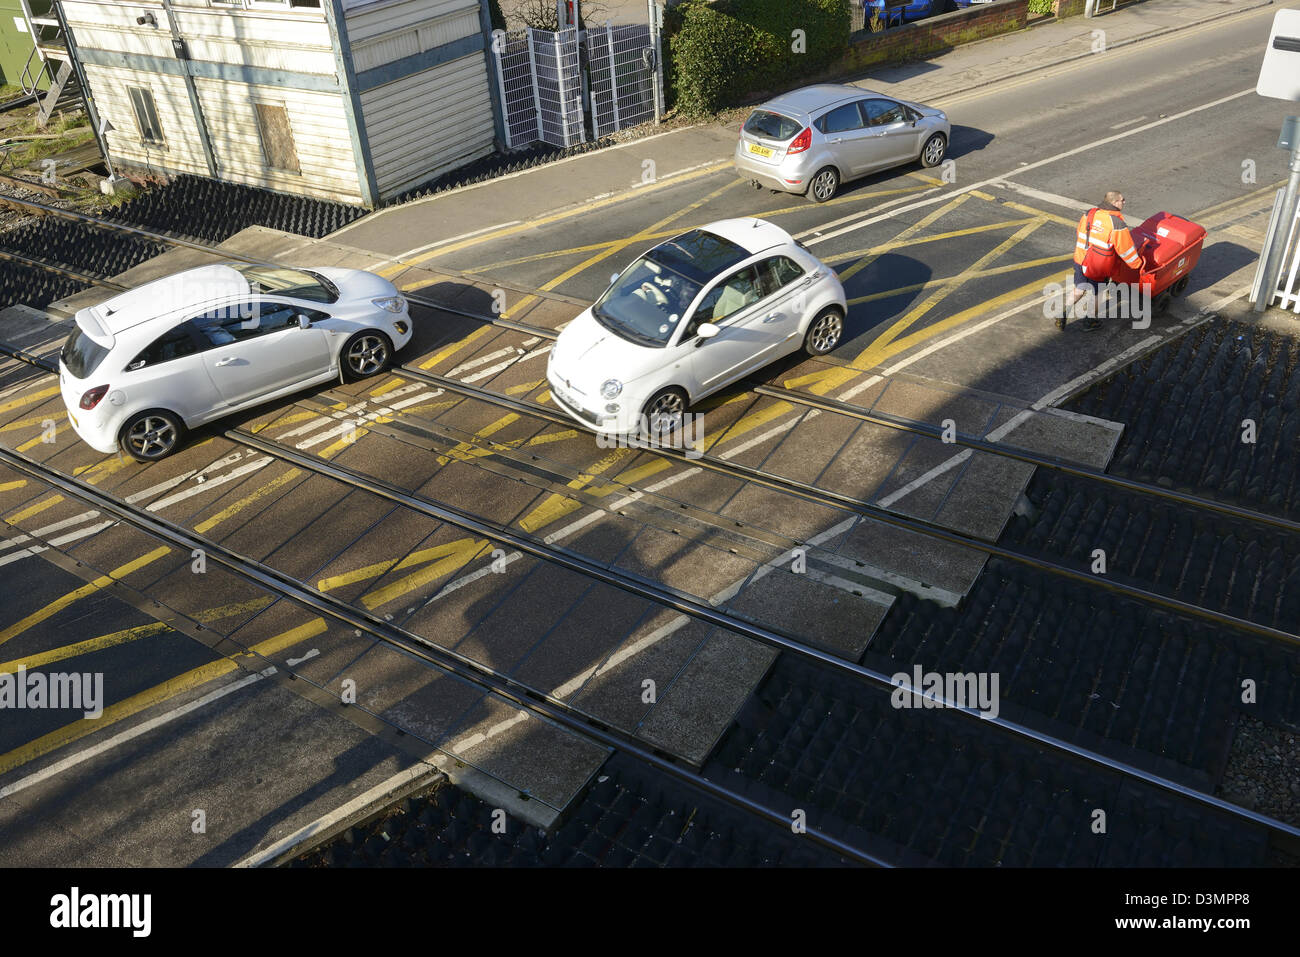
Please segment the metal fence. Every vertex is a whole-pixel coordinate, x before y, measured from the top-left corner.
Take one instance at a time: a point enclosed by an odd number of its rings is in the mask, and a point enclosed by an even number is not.
[[[586,141],[588,111],[595,139],[656,117],[663,106],[657,32],[653,25],[634,25],[611,25],[580,31],[572,27],[555,32],[530,28],[517,31],[495,31],[492,45],[507,149],[515,149],[537,141],[565,148]]]
[[[1300,202],[1292,209],[1285,208],[1285,190],[1278,190],[1265,244],[1258,265],[1251,295],[1252,303],[1262,296],[1266,305],[1275,304],[1283,309],[1291,309],[1300,315]],[[1281,245],[1281,251],[1277,259],[1280,264],[1275,287],[1269,289],[1270,282],[1267,274],[1268,254],[1275,242]]]
[[[585,31],[584,43],[587,56],[593,130],[597,138],[653,118],[655,114],[655,61],[653,36],[649,25],[607,26]]]

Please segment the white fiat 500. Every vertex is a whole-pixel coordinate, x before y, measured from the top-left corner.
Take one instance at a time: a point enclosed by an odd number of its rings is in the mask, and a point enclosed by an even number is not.
[[[188,429],[228,414],[340,376],[358,378],[380,373],[413,335],[406,301],[389,281],[365,271],[330,267],[299,269],[232,263],[201,267],[155,281],[78,312],[73,329],[59,356],[60,389],[74,430],[90,446],[106,454],[120,448],[139,461],[157,461],[175,450]]]
[[[801,348],[815,356],[831,352],[842,338],[846,305],[844,290],[835,273],[799,245],[787,232],[767,221],[749,218],[720,221],[689,231],[652,248],[614,278],[602,296],[562,331],[549,356],[547,376],[552,397],[567,414],[602,434],[663,434],[674,430],[691,404],[753,371]]]

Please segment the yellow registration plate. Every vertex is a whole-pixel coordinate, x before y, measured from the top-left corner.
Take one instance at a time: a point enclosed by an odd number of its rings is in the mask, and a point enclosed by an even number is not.
[[[748,148],[750,152],[764,157],[769,158],[773,156],[773,150],[769,148],[756,144],[750,144]]]

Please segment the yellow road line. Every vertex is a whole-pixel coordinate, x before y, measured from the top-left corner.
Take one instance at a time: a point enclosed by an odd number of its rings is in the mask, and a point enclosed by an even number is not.
[[[488,551],[493,546],[486,540],[476,540],[471,538],[456,541],[427,551],[431,552],[450,551],[450,553],[417,572],[390,583],[363,596],[361,600],[368,610],[374,610],[468,564]],[[402,561],[396,568],[406,567],[407,561]]]
[[[731,165],[729,159],[677,176],[672,176],[649,185],[628,191],[621,191],[615,195],[584,203],[550,215],[464,239],[423,253],[379,270],[378,274],[389,278],[412,266],[468,248],[556,222],[570,219],[666,188],[711,175]]]
[[[941,279],[892,289],[848,299],[849,306],[890,298],[899,295],[931,289],[935,287],[951,284],[957,280],[957,275]],[[1060,263],[1072,260],[1072,254],[1066,254],[1039,258],[987,269],[972,274],[967,279],[985,278],[1044,265]]]
[[[127,576],[170,553],[171,549],[164,545],[150,552],[118,567],[105,576],[100,576],[91,582],[68,593],[0,632],[0,646],[29,628],[46,620],[82,598],[90,595],[112,583]]]
[[[43,433],[17,446],[17,452],[25,452],[41,444],[53,444],[46,441],[46,435]],[[50,438],[56,438],[59,433],[64,432],[70,427],[70,423],[65,422],[64,424],[56,426],[50,436]]]
[[[195,532],[204,533],[280,488],[301,474],[297,468],[291,468],[285,473],[214,515],[195,526]]]
[[[457,352],[472,344],[487,334],[493,327],[486,325],[482,325],[463,338],[446,346],[421,363],[419,368],[426,371],[435,366]]]
[[[959,207],[969,198],[969,194],[961,194],[952,200],[930,212],[918,222],[906,228],[894,237],[890,242],[894,244],[903,244],[913,236],[927,228],[940,218]],[[878,258],[879,254],[866,256],[853,265],[838,274],[841,282],[846,281],[858,272],[867,267]]]
[[[319,415],[314,412],[298,412],[254,426],[251,430],[253,433],[257,433],[265,429],[273,427],[284,427],[315,418]]]
[[[0,756],[0,775],[95,732],[127,719],[151,707],[165,702],[183,693],[236,670],[242,660],[272,655],[313,637],[326,629],[325,620],[318,618],[308,623],[257,644],[247,652],[215,661],[191,670],[106,708],[98,719],[82,719],[58,729]]]
[[[0,493],[25,487],[26,483],[26,480],[18,480],[5,483],[0,483]]]
[[[453,459],[464,461],[490,454],[494,451],[517,447],[518,441],[504,445],[494,444],[487,447],[475,447],[470,440],[459,443],[445,454],[438,456],[437,461],[439,465],[445,465]],[[506,415],[475,432],[474,439],[485,439],[518,420],[520,416],[516,413],[507,413]]]
[[[11,422],[0,427],[0,432],[5,432],[33,426],[40,426],[45,421],[63,418],[66,418],[66,413],[62,412]]]
[[[0,673],[12,673],[20,666],[31,670],[63,660],[95,652],[173,629],[165,621],[148,624],[119,631],[63,646],[38,654],[0,664]],[[267,597],[230,604],[201,612],[195,618],[205,624],[244,613],[258,611],[270,605],[274,599]]]
[[[1077,228],[1078,220],[1069,218],[1017,202],[999,199],[998,204],[1014,210],[1045,218],[1073,229]]]
[[[58,394],[60,390],[58,386],[47,388],[0,404],[0,414],[13,410],[32,403],[44,398]]]
[[[63,496],[55,494],[4,519],[8,524],[16,524],[62,502]]]
[[[534,532],[547,526],[581,508],[582,502],[559,493],[553,493],[519,522],[520,527],[529,532]],[[567,484],[568,488],[576,491],[584,488],[594,479],[622,461],[637,450],[629,447],[622,447],[615,449],[598,461],[594,463]]]
[[[1026,239],[1047,220],[1039,218],[1028,223],[947,283],[934,290],[931,294],[874,338],[871,344],[858,355],[851,364],[851,368],[862,370],[872,368],[879,363],[881,355],[898,336],[991,262],[1004,254]]]

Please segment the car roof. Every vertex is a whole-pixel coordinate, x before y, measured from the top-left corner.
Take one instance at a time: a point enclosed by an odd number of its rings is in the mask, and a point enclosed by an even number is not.
[[[808,115],[847,101],[881,95],[873,91],[843,84],[819,84],[798,89],[781,95],[762,104],[759,109],[770,109],[780,112],[792,112]]]
[[[214,264],[185,271],[153,281],[78,311],[76,321],[86,334],[101,345],[110,346],[118,335],[137,326],[157,320],[172,319],[176,313],[193,309],[206,304],[248,294],[251,290],[247,279],[230,265]]]
[[[748,217],[718,221],[704,225],[703,229],[736,244],[752,255],[777,246],[793,242],[791,236],[782,228],[768,221],[756,218]]]

